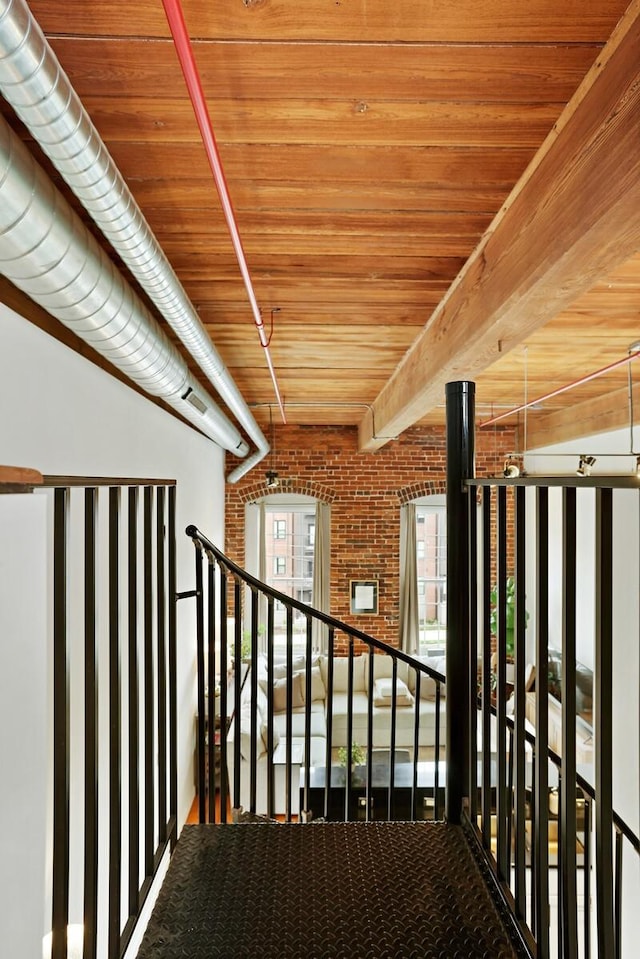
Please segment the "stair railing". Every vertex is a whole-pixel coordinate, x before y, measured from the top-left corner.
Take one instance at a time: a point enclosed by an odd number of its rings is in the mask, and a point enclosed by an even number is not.
[[[568,959],[596,956],[618,958],[633,954],[633,936],[623,946],[625,925],[630,931],[637,914],[640,839],[614,802],[614,797],[635,815],[638,807],[639,756],[628,750],[632,770],[620,769],[624,732],[619,726],[614,740],[614,652],[620,649],[620,637],[614,630],[616,558],[629,541],[629,525],[614,523],[616,502],[621,515],[636,515],[631,524],[637,531],[640,512],[640,491],[637,476],[474,478],[474,383],[452,383],[447,385],[448,541],[458,547],[449,564],[448,596],[457,588],[469,597],[458,617],[449,619],[448,651],[463,677],[468,710],[461,732],[466,768],[450,763],[456,775],[449,783],[454,814],[462,797],[462,823],[489,867],[488,872],[520,928],[524,948],[542,959],[555,955]],[[578,700],[586,699],[577,677],[583,675],[577,660],[579,623],[591,620],[593,632],[593,716],[579,717]],[[627,729],[637,738],[637,701],[628,703]],[[637,621],[638,585],[637,573],[616,597],[630,589]],[[559,645],[560,672],[553,672],[553,643]],[[506,673],[513,632],[513,678]],[[460,688],[447,665],[452,698]],[[631,628],[618,613],[618,630]],[[580,605],[592,604],[588,617]],[[639,676],[630,695],[637,696]]]
[[[272,818],[276,815],[276,790],[284,796],[283,820],[319,818],[424,818],[427,801],[435,819],[443,810],[444,763],[439,760],[442,745],[441,716],[445,676],[434,667],[264,584],[229,559],[197,528],[189,525],[186,532],[194,543],[197,614],[197,789],[200,822],[225,822],[242,812]],[[325,683],[326,738],[321,757],[312,758],[314,668],[318,655],[313,643],[318,622],[326,628],[327,642],[322,659]],[[277,745],[273,679],[276,667],[275,606],[278,602],[285,609],[286,637],[281,653],[286,689],[283,747]],[[384,770],[376,763],[375,749],[379,729],[374,722],[375,705],[372,692],[381,657],[386,657],[391,702],[384,710]],[[363,666],[358,654],[364,651],[370,654],[366,660],[367,707],[365,743],[358,743],[354,729],[355,671]],[[295,695],[294,613],[302,615],[304,622],[303,706]],[[423,693],[427,682],[433,695],[433,761],[420,761],[421,743],[425,742]],[[345,770],[336,766],[334,724],[336,697],[346,702]],[[397,718],[399,709],[411,709],[412,723],[409,762],[398,762]],[[413,689],[413,705],[400,706],[398,672],[408,675]],[[351,773],[349,760],[356,746],[365,746],[365,761]],[[255,720],[263,694],[266,700],[263,730]],[[249,632],[251,656],[242,663],[243,636]],[[262,801],[259,785],[259,761],[267,782]],[[258,611],[266,605],[266,629],[260,630]],[[248,732],[242,733],[242,712],[251,717]],[[338,665],[344,674],[342,690],[335,677]],[[302,743],[293,742],[302,719]],[[226,672],[231,659],[235,668]],[[249,601],[242,603],[248,588]]]
[[[124,954],[165,852],[177,842],[176,594],[175,480],[45,476],[43,484],[53,495],[53,798],[51,902],[51,959],[66,959],[68,927],[82,927],[83,959],[94,959],[98,954],[118,959]],[[83,835],[79,863],[74,837]]]

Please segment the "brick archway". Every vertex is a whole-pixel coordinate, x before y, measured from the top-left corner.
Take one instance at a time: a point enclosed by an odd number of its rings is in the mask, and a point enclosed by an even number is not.
[[[421,497],[431,495],[446,494],[446,478],[442,477],[437,479],[427,480],[400,488],[397,492],[398,500],[402,506]]]
[[[288,477],[281,480],[279,486],[274,490],[267,489],[262,481],[239,491],[240,501],[244,504],[255,504],[273,493],[303,495],[312,497],[318,501],[329,505],[333,503],[336,497],[336,492],[330,487],[311,480],[302,480],[295,477]]]

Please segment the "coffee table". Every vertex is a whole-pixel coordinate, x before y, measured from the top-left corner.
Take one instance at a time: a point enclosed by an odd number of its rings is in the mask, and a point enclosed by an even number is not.
[[[437,805],[437,815],[441,817],[444,809],[445,761],[418,761],[416,772],[416,785],[414,790],[414,764],[410,762],[394,762],[394,788],[390,790],[390,764],[379,761],[371,764],[371,787],[369,797],[369,820],[419,820],[435,818]],[[326,766],[309,767],[308,806],[313,818],[324,817],[333,821],[345,820],[346,794],[346,770],[344,766],[331,765],[329,783]],[[367,766],[355,766],[352,772],[348,820],[367,819]],[[300,770],[300,808],[305,809],[305,767]],[[436,766],[438,781],[436,798]]]

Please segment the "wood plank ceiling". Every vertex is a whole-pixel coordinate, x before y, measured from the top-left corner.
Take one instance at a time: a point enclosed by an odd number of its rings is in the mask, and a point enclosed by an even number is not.
[[[626,0],[481,0],[410,2],[406,0],[232,0],[224,3],[184,0],[183,7],[257,298],[267,327],[273,318],[272,355],[289,423],[358,425],[362,447],[372,450],[413,423],[443,423],[443,385],[447,379],[476,378],[480,419],[546,392],[622,357],[640,336],[639,53],[638,3],[633,2],[610,42]],[[160,1],[31,0],[30,5],[260,424],[278,411],[264,357]],[[627,424],[626,368],[544,403],[528,415],[530,445]],[[1,112],[29,140],[5,103]]]

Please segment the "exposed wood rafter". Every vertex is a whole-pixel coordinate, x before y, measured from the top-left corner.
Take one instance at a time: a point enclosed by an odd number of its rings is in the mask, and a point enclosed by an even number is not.
[[[638,120],[640,112],[640,2],[633,0],[601,54],[478,247],[380,394],[360,425],[360,448],[372,451],[408,427],[442,401],[446,381],[473,378],[572,303],[602,277],[640,249],[640,138]]]

